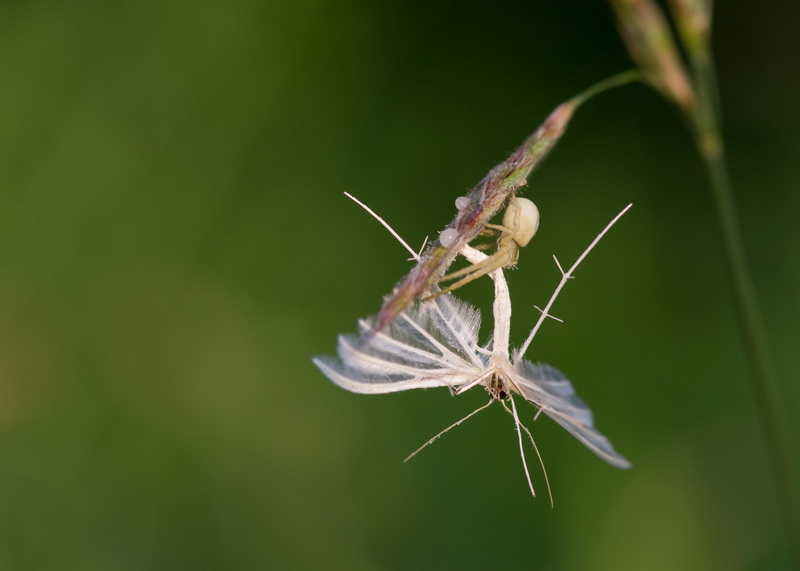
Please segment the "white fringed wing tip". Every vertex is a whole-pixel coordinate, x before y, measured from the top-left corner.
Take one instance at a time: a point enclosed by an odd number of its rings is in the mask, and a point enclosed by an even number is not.
[[[577,396],[569,380],[558,370],[547,364],[535,365],[524,359],[518,359],[515,367],[516,375],[514,381],[524,397],[563,427],[598,456],[617,468],[631,468],[631,463],[615,451],[609,440],[594,428],[591,409]]]
[[[460,386],[477,377],[485,366],[487,357],[478,351],[477,338],[480,325],[480,313],[476,308],[449,295],[444,295],[424,303],[420,303],[405,310],[385,329],[376,333],[366,345],[362,345],[359,337],[352,335],[339,335],[337,349],[338,359],[330,356],[316,357],[312,361],[331,381],[345,389],[356,393],[375,394],[397,392],[412,389],[446,386],[451,388]],[[359,322],[359,333],[363,335],[372,329],[375,321],[373,317]]]

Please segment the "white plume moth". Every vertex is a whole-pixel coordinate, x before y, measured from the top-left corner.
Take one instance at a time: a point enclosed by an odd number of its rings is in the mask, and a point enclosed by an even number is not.
[[[361,344],[361,335],[374,330],[375,317],[358,321],[359,335],[347,334],[338,337],[337,357],[324,356],[312,359],[316,366],[334,383],[351,392],[367,394],[382,394],[421,388],[446,387],[458,395],[480,384],[489,393],[490,402],[446,429],[427,442],[419,451],[448,430],[497,400],[513,416],[518,436],[521,456],[530,490],[535,495],[524,455],[522,431],[530,433],[520,422],[513,395],[520,395],[537,409],[536,418],[541,412],[550,417],[602,459],[619,468],[630,468],[630,464],[594,426],[593,415],[588,407],[576,394],[569,380],[560,371],[546,364],[534,364],[522,357],[531,342],[564,285],[572,276],[575,269],[608,230],[628,209],[630,204],[599,234],[567,272],[560,268],[562,279],[522,347],[512,353],[508,352],[511,309],[510,296],[502,267],[492,269],[490,275],[496,285],[493,309],[494,329],[491,341],[480,345],[478,338],[481,315],[478,309],[450,294],[438,295],[437,285],[429,291],[429,298],[403,310],[394,321],[371,337],[367,344]],[[478,267],[490,257],[468,245],[460,251],[473,265]],[[389,226],[370,211],[384,226]]]

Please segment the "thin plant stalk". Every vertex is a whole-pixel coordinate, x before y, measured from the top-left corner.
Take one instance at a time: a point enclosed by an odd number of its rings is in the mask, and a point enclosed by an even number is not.
[[[621,34],[630,51],[653,87],[678,106],[687,118],[699,152],[708,172],[724,245],[726,263],[737,315],[744,343],[759,414],[767,442],[772,470],[777,484],[778,499],[789,537],[790,550],[796,566],[800,569],[800,503],[796,486],[794,460],[788,440],[789,431],[781,403],[779,388],[771,359],[766,332],[745,250],[732,193],[721,134],[720,105],[710,43],[713,0],[669,0],[668,5],[689,64],[688,75],[678,57],[678,51],[665,17],[657,2],[650,0],[609,0],[617,15]]]
[[[779,495],[779,503],[789,536],[789,548],[795,564],[800,568],[800,503],[794,482],[794,463],[788,438],[789,430],[782,408],[779,388],[771,357],[761,309],[746,255],[730,182],[721,133],[716,77],[711,56],[705,45],[689,51],[690,66],[697,97],[695,108],[688,113],[698,150],[708,172],[724,244],[726,263],[737,315],[744,343],[760,418],[767,442],[769,456]]]
[[[609,89],[644,80],[644,75],[639,70],[630,70],[601,81],[557,107],[537,130],[508,158],[496,166],[470,191],[452,222],[440,233],[439,237],[430,243],[415,266],[401,281],[386,299],[373,328],[364,335],[361,342],[362,346],[367,345],[374,336],[388,325],[436,282],[454,260],[458,252],[477,236],[495,214],[507,203],[509,198],[527,184],[527,179],[531,172],[547,155],[564,133],[575,111],[590,98]]]

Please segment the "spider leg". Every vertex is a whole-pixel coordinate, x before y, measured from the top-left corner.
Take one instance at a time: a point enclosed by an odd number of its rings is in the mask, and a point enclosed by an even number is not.
[[[500,225],[488,224],[478,233],[478,237],[491,237],[498,238],[498,242],[502,240],[504,236],[509,236],[509,229]],[[483,243],[473,246],[476,249],[481,250],[485,250],[495,245],[491,243]]]
[[[485,227],[491,229],[492,231],[496,231],[502,234],[509,235],[514,235],[515,231],[507,226],[492,224],[486,224]],[[484,229],[482,232],[486,231]]]
[[[475,278],[488,273],[504,265],[508,262],[511,257],[506,250],[498,249],[496,252],[484,260],[453,272],[444,276],[437,281],[444,282],[470,275],[475,274]]]
[[[515,244],[500,249],[487,259],[447,275],[443,277],[440,281],[446,281],[464,276],[463,278],[436,293],[425,298],[421,301],[428,301],[437,297],[443,294],[454,290],[484,275],[515,262],[517,249]]]

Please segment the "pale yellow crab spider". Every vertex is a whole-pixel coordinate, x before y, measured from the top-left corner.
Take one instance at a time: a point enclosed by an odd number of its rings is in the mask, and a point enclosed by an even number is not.
[[[516,265],[520,248],[528,244],[538,229],[540,216],[537,208],[533,202],[527,199],[518,197],[512,197],[503,216],[502,225],[487,224],[486,227],[500,232],[497,249],[494,254],[482,261],[448,274],[441,278],[439,283],[461,278],[449,286],[423,300],[427,301],[444,293],[452,291],[484,275],[503,267],[510,267]]]

